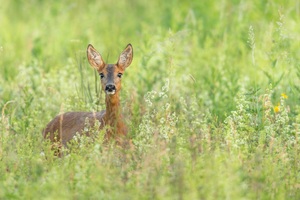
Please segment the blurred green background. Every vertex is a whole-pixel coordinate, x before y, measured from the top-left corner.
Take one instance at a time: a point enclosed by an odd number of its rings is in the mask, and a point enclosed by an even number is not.
[[[298,142],[300,118],[300,0],[262,0],[179,1],[112,0],[86,1],[0,0],[0,107],[1,111],[0,158],[0,199],[103,199],[299,199],[299,151]],[[86,46],[91,43],[109,64],[116,62],[120,53],[129,42],[134,46],[134,61],[123,76],[121,100],[130,130],[129,134],[136,146],[136,151],[128,153],[129,160],[124,161],[112,151],[107,152],[98,146],[90,144],[65,158],[56,160],[45,150],[46,158],[41,152],[49,146],[42,138],[41,133],[46,124],[59,113],[67,111],[96,111],[105,109],[103,95],[99,86],[99,77],[88,64],[86,57]]]

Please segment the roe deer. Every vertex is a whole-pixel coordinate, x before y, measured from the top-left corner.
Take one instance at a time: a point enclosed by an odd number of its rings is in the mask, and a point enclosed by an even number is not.
[[[120,55],[116,64],[106,64],[103,60],[101,56],[93,46],[90,43],[87,48],[87,57],[91,66],[96,69],[100,76],[102,88],[105,92],[105,96],[106,110],[99,112],[68,112],[57,116],[51,121],[47,125],[43,132],[43,137],[46,139],[50,139],[52,143],[57,143],[66,147],[68,142],[74,137],[76,133],[82,134],[87,119],[92,127],[97,119],[101,123],[99,130],[105,126],[109,126],[105,133],[104,141],[107,141],[114,137],[117,143],[121,144],[124,136],[127,134],[127,128],[122,117],[120,104],[119,93],[121,89],[121,78],[126,68],[131,64],[133,56],[133,48],[129,43]]]

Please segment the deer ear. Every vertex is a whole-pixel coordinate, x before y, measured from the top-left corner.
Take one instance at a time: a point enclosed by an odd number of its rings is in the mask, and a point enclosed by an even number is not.
[[[133,57],[133,49],[131,44],[130,45],[129,43],[120,55],[117,63],[118,67],[120,67],[124,70],[131,64]]]
[[[98,53],[96,49],[90,44],[89,44],[87,48],[87,57],[90,64],[90,65],[98,71],[101,71],[105,65],[105,63],[102,58],[100,54],[101,53]]]

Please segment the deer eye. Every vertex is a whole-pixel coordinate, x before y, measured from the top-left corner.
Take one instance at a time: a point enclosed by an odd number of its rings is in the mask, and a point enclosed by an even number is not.
[[[122,73],[118,73],[118,75],[116,75],[120,78],[121,78],[123,74]]]
[[[102,73],[99,74],[101,79],[104,78],[104,74]]]

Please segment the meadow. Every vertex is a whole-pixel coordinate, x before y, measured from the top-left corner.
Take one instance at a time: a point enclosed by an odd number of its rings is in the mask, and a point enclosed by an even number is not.
[[[13,1],[0,0],[0,199],[213,199],[300,199],[300,21],[300,0],[253,0],[187,1],[171,0],[167,1],[123,0],[59,1],[41,0]],[[135,146],[135,150],[125,150],[113,145],[106,147],[102,144],[103,132],[96,133],[96,139],[92,142],[86,137],[73,141],[63,158],[54,157],[49,141],[43,139],[42,130],[50,120],[58,114],[68,111],[99,111],[105,108],[103,92],[100,87],[99,76],[89,65],[86,56],[86,49],[89,42],[97,49],[108,63],[115,63],[120,53],[128,43],[132,44],[134,53],[132,65],[126,70],[122,79],[121,103],[129,130],[129,136]]]

